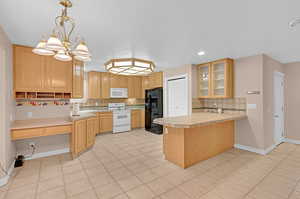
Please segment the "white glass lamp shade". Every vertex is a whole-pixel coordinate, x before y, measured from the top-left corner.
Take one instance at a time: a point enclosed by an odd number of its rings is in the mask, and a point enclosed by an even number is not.
[[[80,42],[72,53],[75,55],[80,56],[89,56],[90,54],[88,48],[85,43],[86,42]]]
[[[91,57],[89,56],[83,56],[77,55],[75,56],[74,57],[74,58],[80,61],[87,62],[91,61]]]
[[[57,51],[64,50],[64,47],[62,43],[57,37],[56,35],[51,35],[47,42],[46,47],[46,48],[50,50]]]
[[[52,50],[50,50],[46,49],[46,42],[45,40],[41,40],[37,45],[36,48],[35,48],[31,51],[36,54],[41,55],[51,56],[55,54]]]
[[[68,53],[63,50],[59,50],[61,51],[58,51],[56,55],[55,54],[54,58],[60,61],[71,61],[72,59],[72,58]]]

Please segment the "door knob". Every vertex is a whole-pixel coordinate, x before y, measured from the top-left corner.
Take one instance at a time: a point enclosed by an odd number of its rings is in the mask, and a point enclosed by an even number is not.
[[[279,118],[279,115],[274,115],[275,118]]]

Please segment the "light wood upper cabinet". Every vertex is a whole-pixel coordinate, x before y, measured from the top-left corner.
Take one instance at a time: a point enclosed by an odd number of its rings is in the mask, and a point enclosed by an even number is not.
[[[128,77],[128,98],[142,98],[142,77],[136,76],[132,76]]]
[[[87,120],[78,120],[80,121],[75,121],[74,128],[74,153],[77,154],[82,152],[86,149],[87,137]]]
[[[101,94],[101,98],[104,99],[109,99],[110,97],[110,87],[111,89],[110,82],[110,73],[105,72],[101,72],[100,74],[101,82],[101,91],[100,89]]]
[[[72,62],[62,62],[57,60],[52,57],[46,56],[42,56],[34,54],[31,47],[20,46],[18,45],[13,45],[14,53],[14,90],[17,92],[49,92],[72,93]]]
[[[88,98],[93,99],[99,99],[101,97],[100,93],[101,83],[100,78],[100,74],[101,73],[97,72],[92,71],[94,72],[89,72],[88,75]]]
[[[44,86],[45,91],[54,92],[58,92],[71,93],[72,91],[72,74],[73,66],[71,61],[67,62],[60,61],[55,59],[52,57],[45,57],[45,74],[44,78],[45,82],[45,88]]]
[[[21,91],[26,92],[30,91],[34,92],[39,91],[43,91],[44,87],[44,69],[45,57],[32,53],[32,48],[28,47],[21,46],[17,46],[15,45],[13,49],[14,49],[14,87],[15,91]]]
[[[96,134],[98,133],[99,129],[99,119],[96,117],[91,118],[87,119],[87,137],[86,141],[87,139],[86,147],[88,148],[94,145],[95,141]]]
[[[154,72],[150,74],[149,77],[150,86],[148,87],[152,88],[156,88],[163,87],[163,72]]]
[[[128,76],[122,75],[120,75],[110,74],[110,81],[111,79],[110,84],[111,88],[128,88]]]
[[[84,92],[83,83],[84,85],[84,63],[76,60],[74,60],[73,63],[73,83],[72,94],[72,98],[83,98]]]
[[[233,60],[231,59],[224,59],[220,60],[204,64],[198,65],[198,92],[199,98],[232,98],[233,96]]]
[[[204,97],[202,98],[207,98],[211,96],[211,69],[210,64],[201,64],[203,65],[198,65],[198,90],[199,96]]]

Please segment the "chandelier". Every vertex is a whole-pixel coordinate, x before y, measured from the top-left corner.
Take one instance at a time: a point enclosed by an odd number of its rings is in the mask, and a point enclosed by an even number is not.
[[[55,18],[55,27],[52,32],[52,33],[48,39],[43,38],[37,45],[33,50],[34,53],[41,55],[54,56],[55,59],[62,61],[70,61],[74,58],[80,61],[91,61],[91,55],[84,40],[81,38],[77,37],[73,43],[71,40],[71,35],[75,27],[75,20],[67,15],[68,8],[72,8],[72,4],[70,0],[60,0],[59,4],[63,6],[61,14]]]
[[[154,63],[150,61],[140,59],[132,58],[125,58],[121,59],[112,59],[105,63],[105,69],[109,72],[114,74],[125,75],[147,75],[153,72],[155,67]]]

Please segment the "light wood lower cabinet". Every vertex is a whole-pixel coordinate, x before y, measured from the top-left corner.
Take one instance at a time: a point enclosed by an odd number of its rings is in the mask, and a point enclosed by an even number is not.
[[[87,144],[86,142],[87,148],[88,148],[94,145],[95,141],[96,134],[98,133],[99,129],[99,121],[98,117],[94,117],[94,118],[87,119]]]
[[[82,152],[86,149],[87,131],[87,120],[78,120],[80,121],[75,121],[74,128],[73,137],[74,135],[74,154],[76,155]]]
[[[72,153],[73,157],[77,156],[84,151],[94,145],[95,141],[95,137],[97,133],[99,127],[98,123],[98,119],[97,117],[93,117],[91,118],[79,120],[74,122],[73,141],[72,140],[73,148]]]
[[[113,130],[113,113],[111,112],[100,112],[99,114],[98,112],[99,122],[99,129],[100,127],[99,133],[101,133],[112,132]]]
[[[140,112],[141,116],[140,115],[141,119],[141,126],[139,127],[144,128],[145,128],[145,111],[143,108]]]
[[[131,110],[131,127],[132,129],[139,128],[144,128],[145,124],[145,114],[144,110],[140,109],[136,109],[138,110]]]
[[[132,129],[136,128],[140,128],[141,123],[140,110],[131,110],[131,127]]]

